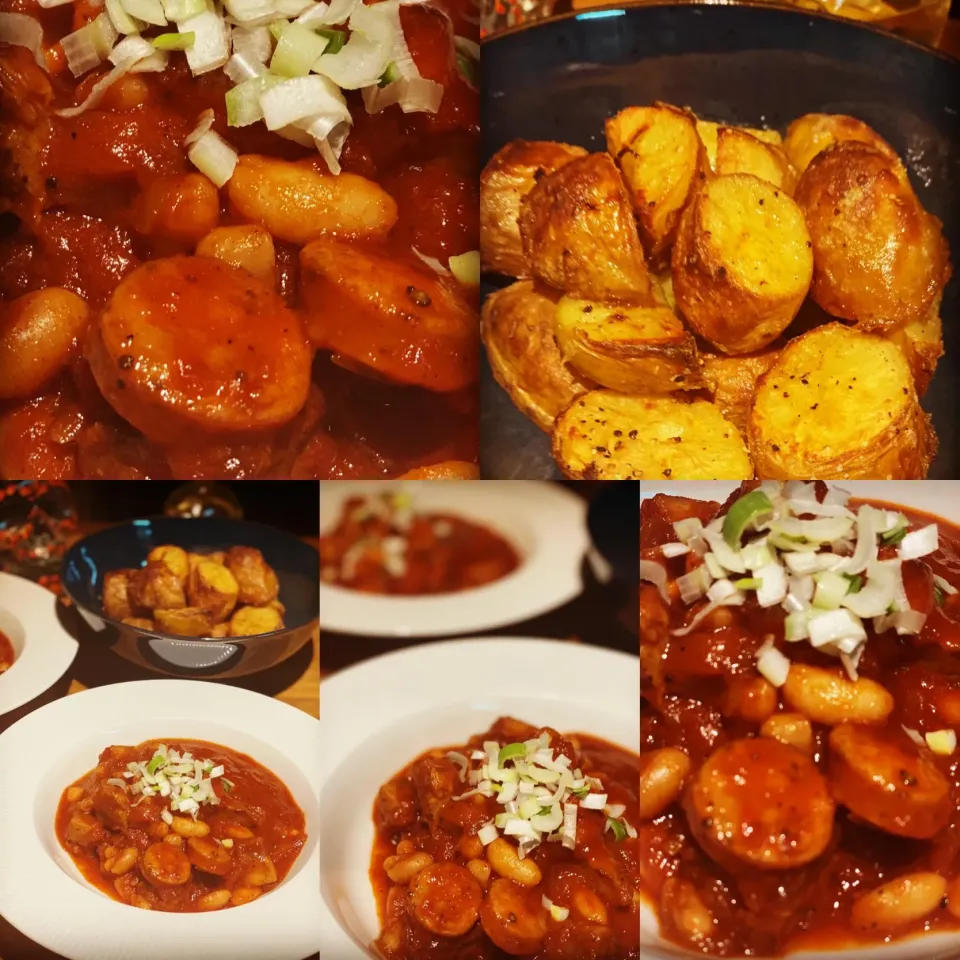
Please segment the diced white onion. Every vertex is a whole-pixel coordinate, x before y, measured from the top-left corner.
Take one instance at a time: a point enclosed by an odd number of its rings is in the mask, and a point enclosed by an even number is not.
[[[213,109],[207,109],[200,114],[197,125],[185,138],[184,145],[189,146],[196,142],[212,128],[215,119],[215,115]]]
[[[762,581],[756,592],[758,604],[765,608],[777,605],[785,598],[787,591],[787,579],[783,567],[776,563],[771,563],[754,570],[754,576]]]
[[[844,640],[854,640],[859,641],[866,640],[866,632],[860,620],[847,609],[841,608],[820,613],[810,618],[808,624],[811,645],[818,648]]]
[[[370,6],[360,4],[352,13],[349,24],[352,33],[344,46],[335,54],[325,56],[318,60],[314,68],[319,73],[328,77],[344,89],[358,89],[376,85],[392,61],[395,44],[395,27],[393,18],[385,14],[383,8],[387,6],[389,0]]]
[[[295,23],[290,23],[284,27],[276,44],[270,64],[270,71],[276,75],[289,78],[306,76],[310,73],[329,44],[329,40],[316,33],[308,27]]]
[[[919,635],[922,631],[927,619],[926,614],[920,611],[912,610],[907,610],[897,611],[893,616],[893,624],[898,635]]]
[[[597,810],[601,810],[606,806],[607,798],[607,794],[603,793],[590,793],[580,801],[580,806],[585,809]]]
[[[775,687],[781,687],[786,683],[791,665],[790,660],[772,644],[766,644],[757,651],[757,671]]]
[[[857,520],[857,544],[853,555],[846,559],[841,569],[845,572],[856,574],[862,573],[872,561],[876,560],[878,555],[877,533],[875,519],[876,510],[865,503],[859,510]]]
[[[39,6],[44,9],[48,9],[64,5],[64,4],[73,2],[73,0],[38,0]]]
[[[680,520],[673,523],[673,528],[677,537],[680,541],[685,543],[694,538],[703,536],[703,525],[701,520],[697,516]]]
[[[438,259],[427,256],[415,248],[410,248],[416,257],[441,276],[449,276],[450,272]]]
[[[222,187],[232,176],[237,164],[238,156],[237,151],[212,130],[208,130],[188,149],[188,156],[191,162],[218,187]]]
[[[143,28],[143,22],[130,16],[124,8],[120,0],[106,0],[106,11],[114,27],[119,33],[127,35],[137,33]]]
[[[94,20],[75,31],[63,37],[61,44],[71,73],[77,78],[102,63],[108,56],[118,37],[118,32],[107,13],[102,13]]]
[[[568,908],[554,904],[546,895],[542,895],[542,905],[548,912],[554,921],[561,922],[567,919],[570,912]]]
[[[442,99],[444,87],[440,84],[421,77],[397,80],[382,87],[375,86],[365,87],[362,93],[367,113],[374,114],[398,103],[404,113],[424,112],[435,114],[438,110]]]
[[[934,579],[936,583],[945,594],[954,595],[958,593],[957,589],[941,576],[935,574]]]
[[[916,744],[919,746],[924,746],[925,742],[924,737],[916,730],[903,726],[904,733]]]
[[[0,43],[24,47],[32,53],[37,64],[45,70],[49,70],[43,50],[43,29],[39,22],[34,18],[26,14],[0,12]]]
[[[948,756],[953,754],[957,746],[957,736],[954,730],[950,729],[945,729],[928,733],[925,736],[925,741],[933,753],[943,756]]]
[[[207,9],[205,0],[161,0],[164,14],[169,21],[178,22],[199,15]]]
[[[823,571],[816,575],[814,579],[816,586],[812,602],[814,607],[830,610],[839,608],[849,591],[851,584],[849,580],[840,574],[830,571]]]
[[[244,24],[256,22],[268,22],[277,18],[276,10],[271,0],[224,0],[224,6],[231,17],[239,23]]]
[[[122,0],[122,5],[125,11],[132,17],[155,26],[164,26],[168,23],[160,0]]]
[[[253,63],[266,64],[271,58],[273,46],[273,38],[267,25],[248,28],[234,28],[231,33],[233,54]]]
[[[678,578],[676,582],[682,599],[685,603],[689,604],[706,595],[711,586],[711,579],[705,567],[701,565]]]
[[[282,82],[281,78],[266,73],[245,80],[226,93],[225,98],[228,126],[239,127],[247,126],[263,119],[263,112],[260,103],[260,99],[264,92],[272,86]]]
[[[230,42],[227,25],[223,19],[213,11],[208,9],[197,15],[181,21],[177,24],[179,33],[194,33],[195,37],[193,46],[185,51],[188,64],[194,76],[198,76],[222,67],[226,64],[230,56]]]
[[[904,536],[898,547],[898,555],[903,560],[917,559],[935,553],[939,548],[939,539],[938,528],[936,524],[931,524],[908,533]]]
[[[484,845],[487,846],[499,837],[499,832],[493,823],[489,823],[481,827],[477,832],[477,836]]]
[[[661,545],[661,552],[665,558],[674,558],[691,553],[691,547],[687,544],[675,542],[671,542]]]
[[[318,75],[311,75],[306,77],[294,78],[273,86],[262,94],[260,101],[267,129],[276,130],[308,117],[324,117],[328,126],[327,132],[339,123],[349,121],[351,117],[342,93],[330,80]],[[319,138],[311,129],[310,135]]]
[[[640,563],[640,580],[652,583],[657,587],[662,599],[668,603],[671,601],[667,590],[667,570],[659,563],[641,558]]]

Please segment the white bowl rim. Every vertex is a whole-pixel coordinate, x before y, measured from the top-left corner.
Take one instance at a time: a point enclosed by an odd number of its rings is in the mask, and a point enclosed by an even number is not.
[[[79,644],[61,625],[57,615],[58,599],[52,591],[28,579],[0,571],[0,608],[8,613],[22,627],[24,635],[23,647],[10,668],[0,676],[0,716],[19,708],[47,691],[68,671],[78,652]]]
[[[533,551],[527,551],[519,568],[502,579],[472,590],[418,597],[395,597],[362,593],[320,582],[320,630],[356,635],[390,637],[432,637],[474,633],[528,620],[573,600],[582,590],[581,565],[590,547],[586,502],[571,490],[550,482],[492,481],[481,484],[435,483],[428,481],[393,482],[392,486],[412,489],[417,505],[426,510],[444,510],[490,526],[517,546],[521,546],[505,527],[499,511],[509,502],[508,511],[521,514],[533,537]],[[386,491],[384,481],[322,482],[320,496],[320,535],[335,520],[345,498]]]
[[[14,828],[13,824],[33,823],[36,794],[31,781],[41,779],[47,766],[41,762],[27,779],[27,789],[0,791],[0,861],[17,869],[0,870],[0,914],[27,937],[72,960],[167,960],[170,942],[193,944],[207,957],[259,959],[261,950],[270,949],[271,960],[301,960],[315,950],[319,937],[314,914],[318,892],[318,838],[309,838],[307,860],[289,877],[266,896],[240,907],[209,913],[168,913],[137,910],[114,900],[68,874],[53,861],[35,829]],[[36,755],[36,744],[62,744],[56,748],[62,756],[70,747],[62,743],[64,730],[89,727],[107,737],[127,720],[117,720],[118,712],[135,704],[139,715],[129,721],[141,726],[156,718],[157,736],[169,735],[170,725],[199,722],[222,729],[242,727],[246,738],[259,741],[299,770],[309,788],[309,802],[318,809],[319,775],[315,752],[319,723],[307,714],[272,698],[237,687],[194,680],[160,679],[107,685],[64,697],[29,714],[0,735],[0,767],[19,770]],[[224,955],[223,946],[243,943],[243,951]],[[274,931],[282,923],[289,940],[278,941]],[[49,909],[50,897],[57,907],[53,915]],[[308,820],[318,815],[305,810]],[[85,768],[96,765],[93,756]],[[221,952],[209,952],[218,944]]]

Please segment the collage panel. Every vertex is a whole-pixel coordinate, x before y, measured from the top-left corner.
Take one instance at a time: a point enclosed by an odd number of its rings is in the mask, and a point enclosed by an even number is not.
[[[956,751],[959,714],[960,485],[956,481],[904,482],[702,482],[641,483],[641,771],[640,798],[642,878],[641,951],[644,958],[745,957],[951,958],[960,956],[960,867],[955,840],[960,784]]]
[[[638,796],[639,673],[637,656],[638,486],[507,481],[481,484],[321,484],[321,505],[321,957],[339,960],[429,960],[526,956],[547,960],[628,960],[639,956]]]
[[[21,481],[0,488],[0,884],[0,956],[5,960],[158,960],[186,951],[213,960],[317,960],[317,877],[319,858],[318,484],[313,482],[171,483]]]

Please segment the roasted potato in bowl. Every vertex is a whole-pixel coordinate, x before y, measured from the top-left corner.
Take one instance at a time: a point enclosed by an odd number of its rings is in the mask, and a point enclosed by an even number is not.
[[[751,174],[728,174],[703,183],[683,214],[672,256],[673,291],[678,308],[693,330],[723,352],[731,354],[751,353],[768,345],[788,327],[805,300],[813,273],[811,242],[801,210],[785,192]]]
[[[687,479],[751,479],[754,473],[744,443],[737,429],[723,417],[718,408],[706,401],[626,396],[609,390],[595,390],[577,399],[557,419],[553,434],[553,453],[564,475],[574,479],[661,479],[675,477]]]
[[[556,340],[564,360],[577,371],[588,376],[604,387],[627,393],[667,394],[676,391],[699,389],[703,385],[695,340],[672,310],[665,307],[612,306],[566,297],[560,300],[556,310]]]
[[[924,479],[935,448],[935,440],[919,403],[911,370],[901,350],[889,340],[835,322],[813,330],[791,341],[781,352],[777,360],[759,380],[748,427],[748,442],[758,476],[769,479]]]
[[[485,300],[481,313],[481,334],[495,379],[507,391],[517,408],[547,433],[551,431],[557,415],[577,397],[595,386],[593,382],[581,376],[564,362],[555,337],[557,294],[525,279],[492,294]]]
[[[749,419],[753,406],[755,389],[758,380],[776,361],[779,355],[779,349],[775,344],[756,353],[732,356],[706,351],[701,352],[702,374],[706,389],[712,401],[724,417],[736,427],[742,436],[746,438]]]
[[[891,159],[900,162],[897,153],[876,131],[859,119],[844,115],[812,113],[804,115],[793,121],[788,128],[783,148],[798,177],[805,171],[815,157],[835,143],[852,141],[868,144]]]

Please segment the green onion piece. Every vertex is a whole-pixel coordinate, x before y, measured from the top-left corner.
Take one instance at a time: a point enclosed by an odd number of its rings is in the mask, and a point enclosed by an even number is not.
[[[863,585],[863,577],[858,574],[851,574],[843,573],[842,576],[850,582],[848,593],[851,594],[859,593]]]
[[[395,63],[390,63],[386,69],[378,82],[378,87],[383,87],[402,78],[401,74]]]
[[[628,834],[624,824],[620,819],[607,818],[607,824],[611,831],[613,832],[615,840],[619,842],[626,838]]]
[[[307,76],[316,62],[328,46],[329,41],[302,24],[290,23],[282,30],[270,62],[270,72],[277,75],[292,78]]]
[[[274,39],[278,41],[287,26],[289,26],[289,21],[285,20],[278,20],[269,24],[269,29]]]
[[[773,505],[766,493],[758,489],[750,492],[741,497],[733,503],[724,519],[722,531],[723,537],[727,544],[734,549],[739,549],[743,535],[749,527],[756,526],[758,520],[772,513]]]
[[[186,32],[182,33],[169,33],[161,34],[152,39],[153,46],[160,50],[186,50],[192,48],[196,37],[195,32]]]
[[[234,127],[246,126],[257,122],[263,118],[263,113],[260,104],[260,97],[268,89],[277,83],[282,82],[282,78],[265,74],[247,80],[228,91],[225,95],[228,125]]]
[[[147,773],[152,776],[158,769],[164,765],[165,761],[164,757],[160,754],[156,754],[147,765]]]
[[[590,790],[591,789],[587,786],[571,791],[572,795],[579,799],[582,799],[589,794]]]
[[[759,578],[742,578],[732,582],[737,589],[746,590],[755,590],[761,588],[763,581]]]
[[[337,53],[342,49],[346,42],[347,36],[346,31],[333,29],[321,29],[317,31],[318,35],[328,40],[328,45],[324,51],[324,55]]]
[[[885,546],[894,546],[899,544],[907,534],[908,530],[908,522],[906,517],[900,513],[897,524],[892,530],[880,535],[881,543]]]
[[[934,596],[937,607],[943,607],[946,600],[946,592],[940,583],[934,580]]]
[[[498,756],[498,767],[503,768],[508,761],[520,757],[525,757],[526,753],[525,743],[520,742],[505,745],[500,750]]]
[[[229,793],[233,791],[235,784],[230,780],[226,778],[221,778],[221,782],[223,786],[224,792]]]
[[[477,86],[477,73],[475,61],[470,57],[463,53],[458,51],[456,55],[456,63],[458,71],[466,82],[473,86]]]

